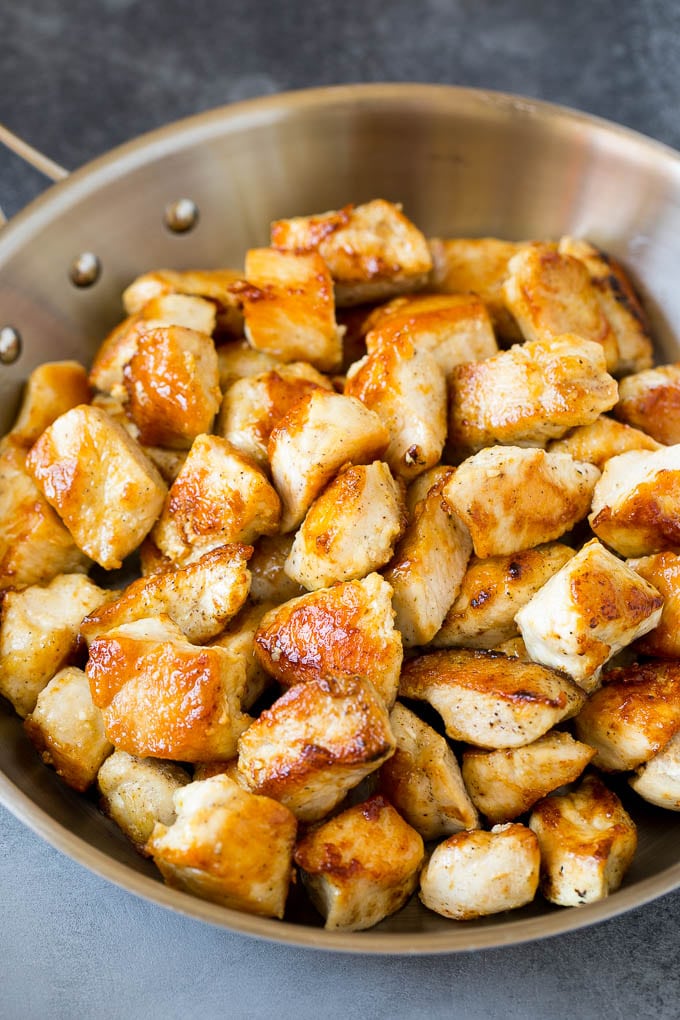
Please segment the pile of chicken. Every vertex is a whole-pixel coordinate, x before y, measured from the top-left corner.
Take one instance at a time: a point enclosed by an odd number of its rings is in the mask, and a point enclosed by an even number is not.
[[[104,341],[89,372],[75,362],[46,363],[31,374],[17,422],[0,446],[0,691],[14,705],[42,758],[79,792],[97,783],[104,809],[171,885],[228,907],[282,918],[291,880],[298,874],[328,928],[364,929],[400,909],[417,887],[424,906],[450,918],[467,919],[522,906],[540,890],[553,904],[574,905],[599,899],[618,886],[636,851],[636,826],[602,775],[625,772],[640,797],[676,811],[680,802],[680,363],[655,368],[644,314],[622,268],[588,243],[565,237],[558,243],[426,239],[397,206],[379,199],[335,212],[275,222],[269,247],[248,251],[244,271],[147,272],[124,291],[125,319]],[[106,590],[87,576],[93,564],[114,571],[137,550],[142,574],[123,590]]]

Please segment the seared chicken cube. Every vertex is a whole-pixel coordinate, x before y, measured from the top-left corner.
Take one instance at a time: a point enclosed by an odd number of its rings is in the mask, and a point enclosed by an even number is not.
[[[454,739],[488,749],[520,747],[536,740],[559,722],[576,714],[586,700],[582,689],[565,675],[535,663],[526,663],[499,653],[461,649],[453,649],[428,653],[412,659],[403,666],[399,687],[399,696],[428,702],[442,717],[447,734]]]
[[[389,443],[389,434],[378,415],[353,398],[317,388],[302,397],[272,431],[269,442],[269,456],[274,483],[283,503],[282,531],[287,532],[295,529],[302,521],[309,507],[319,493],[343,465],[349,462],[356,464],[369,463],[383,455]]]
[[[159,324],[184,327],[212,337],[216,327],[216,306],[214,302],[201,297],[173,292],[161,293],[147,301],[137,313],[142,320]]]
[[[596,776],[588,776],[574,792],[548,797],[534,807],[529,824],[538,837],[541,856],[541,891],[550,902],[565,906],[574,906],[599,900],[617,889],[634,856],[637,844],[637,835],[635,825],[617,797]]]
[[[251,548],[240,544],[220,546],[184,568],[171,569],[134,581],[113,601],[86,617],[81,626],[81,634],[89,644],[95,637],[123,624],[154,616],[167,615],[182,631],[187,639],[195,644],[201,644],[217,636],[245,602],[249,589],[249,574],[247,563]]]
[[[184,449],[189,448],[197,435],[210,430],[221,401],[217,357],[212,339],[206,335],[187,328],[173,326],[156,328],[140,334],[135,352],[124,370],[124,383],[128,399],[126,410],[137,428],[139,441],[147,445]]]
[[[597,294],[600,305],[615,333],[619,349],[617,373],[622,375],[652,367],[653,349],[648,321],[631,283],[621,265],[615,260],[585,240],[562,237],[558,247],[559,252],[575,257],[585,264]]]
[[[243,710],[249,710],[265,690],[272,685],[273,680],[263,667],[255,654],[254,639],[263,616],[272,608],[272,604],[264,602],[255,604],[247,603],[212,644],[225,650],[230,658],[235,675],[241,676],[235,683],[235,693]]]
[[[566,333],[572,333],[602,345],[605,354],[607,370],[611,371],[617,368],[619,360],[619,349],[615,333],[602,307],[586,266],[579,259],[558,252],[553,244],[533,244],[512,257],[508,265],[508,275],[503,286],[506,304],[516,320],[526,340],[549,340]]]
[[[440,459],[446,436],[446,383],[444,373],[428,350],[418,350],[407,335],[403,334],[381,345],[349,369],[344,394],[358,399],[377,414],[388,429],[390,441],[384,457],[396,476],[409,480],[436,464]]]
[[[241,713],[237,695],[242,681],[240,670],[235,670],[230,655],[220,647],[191,645],[178,627],[166,616],[124,624],[94,639],[90,645],[87,671],[94,703],[102,710],[107,736],[116,747],[135,755],[175,759],[186,762],[232,758],[236,751],[237,739],[250,720]]]
[[[439,464],[417,476],[407,487],[406,496],[406,506],[410,520],[414,517],[418,503],[424,499],[435,485],[451,475],[455,469],[451,465]]]
[[[541,798],[560,787],[576,780],[595,755],[595,750],[588,745],[574,740],[567,732],[551,731],[532,743],[522,747],[489,751],[469,749],[463,753],[462,774],[465,785],[474,804],[492,824],[513,820],[526,811]]]
[[[309,590],[330,586],[334,582],[363,577],[385,565],[392,555],[395,543],[405,528],[406,520],[403,494],[385,462],[375,461],[369,465],[346,465],[314,501],[295,537],[285,568],[287,574]]]
[[[297,826],[294,816],[282,805],[266,797],[257,796],[243,789],[223,774],[184,786],[175,793],[176,820],[169,827],[158,822],[146,847],[167,883],[173,887],[229,908],[267,917],[283,917],[292,870],[292,858]]]
[[[306,362],[295,362],[261,374],[250,376],[237,381],[225,393],[217,425],[216,431],[242,452],[250,457],[263,467],[268,467],[268,443],[272,430],[302,396],[318,386],[327,389],[333,389],[330,381]]]
[[[272,610],[263,617],[255,639],[256,654],[264,667],[278,682],[287,687],[298,683],[333,678],[351,679],[358,676],[371,682],[389,707],[394,703],[403,655],[401,636],[394,626],[394,614],[391,601],[392,589],[382,577],[374,573],[363,579],[344,582],[295,598]]]
[[[622,379],[619,385],[619,400],[613,412],[619,420],[646,433],[659,443],[669,445],[680,443],[680,361],[642,371]]]
[[[242,280],[242,273],[232,269],[215,269],[186,271],[158,270],[146,273],[136,278],[123,292],[123,303],[128,314],[132,315],[141,311],[151,301],[165,295],[180,294],[204,298],[215,306],[217,311],[217,328],[238,337],[243,335],[243,317],[237,290],[234,286]]]
[[[548,453],[542,450],[497,446],[485,449],[465,460],[446,483],[443,489],[444,498],[470,530],[475,554],[481,558],[518,552],[559,538],[584,517],[590,508],[594,487],[600,473],[593,465],[573,460],[568,454]]]
[[[661,552],[648,557],[629,560],[628,565],[657,590],[663,598],[663,604],[660,621],[657,626],[636,642],[636,650],[642,654],[662,658],[680,658],[680,555],[672,552]]]
[[[46,585],[32,585],[20,591],[9,590],[4,595],[0,620],[0,693],[10,700],[19,715],[24,716],[33,710],[39,694],[53,676],[66,664],[77,649],[79,628],[84,617],[107,601],[109,594],[81,574],[59,575]]]
[[[433,260],[432,282],[436,290],[456,294],[468,292],[479,296],[487,308],[495,329],[505,341],[517,341],[522,339],[522,334],[510,311],[506,307],[503,295],[503,284],[507,274],[509,261],[516,254],[529,246],[529,242],[512,242],[495,238],[466,238],[444,239],[433,238],[428,241]]]
[[[629,779],[630,786],[642,797],[650,803],[669,810],[680,811],[680,732],[678,732],[666,745],[651,758],[637,769],[635,775]]]
[[[260,375],[279,368],[283,365],[277,358],[263,351],[256,350],[244,339],[242,340],[229,340],[216,346],[220,385],[223,394],[236,382],[240,379],[256,375]]]
[[[255,602],[270,602],[278,605],[304,593],[303,587],[288,576],[283,567],[291,551],[295,535],[286,535],[261,536],[254,545],[254,552],[249,564],[251,576],[250,599]]]
[[[271,243],[274,248],[287,251],[318,252],[327,264],[335,284],[335,295],[338,306],[362,304],[423,287],[432,267],[432,259],[424,236],[403,214],[400,206],[381,199],[376,199],[361,205],[349,205],[340,210],[309,217],[300,217],[274,222],[271,229]]]
[[[281,512],[280,500],[261,468],[221,437],[201,434],[195,440],[184,464],[169,491],[159,519],[151,536],[157,547],[177,565],[185,565],[217,547],[233,542],[252,543],[260,534],[272,534],[277,531]]]
[[[90,559],[78,548],[71,534],[37,487],[26,466],[26,450],[9,438],[0,449],[0,591],[10,587],[19,587],[48,581],[60,573],[86,572]]]
[[[588,462],[603,470],[605,462],[612,457],[631,450],[656,450],[661,445],[642,431],[605,416],[599,416],[593,423],[575,428],[562,438],[549,443],[547,449],[551,451],[569,453],[574,459]]]
[[[479,824],[477,812],[465,787],[458,763],[447,741],[431,727],[398,701],[390,713],[390,724],[396,739],[396,751],[381,767],[379,777],[379,788],[407,821],[426,840],[432,840],[465,829],[477,828]]]
[[[460,449],[474,451],[493,444],[544,446],[547,440],[563,435],[569,428],[590,423],[602,412],[613,407],[617,399],[617,383],[607,373],[602,347],[572,334],[565,334],[551,339],[526,342],[482,361],[459,365],[452,371],[450,391],[449,443]]]
[[[575,719],[575,728],[578,739],[593,746],[598,751],[593,764],[607,771],[632,770],[650,759],[669,742],[680,728],[680,663],[675,662],[652,662],[613,669],[606,674],[604,686],[591,695]]]
[[[424,294],[399,297],[376,309],[366,320],[366,350],[371,353],[384,343],[391,344],[403,335],[408,336],[417,351],[426,350],[431,352],[447,378],[455,365],[490,357],[498,350],[489,314],[482,300],[474,294]]]
[[[612,458],[606,463],[601,477],[594,488],[589,521],[592,529],[601,540],[623,557],[640,557],[663,551],[680,549],[680,444],[653,451],[631,451]]]
[[[470,560],[458,594],[448,612],[441,628],[432,640],[434,647],[460,647],[491,649],[518,634],[515,615],[531,598],[574,554],[574,549],[559,543],[551,543],[520,552],[481,559],[474,557]]]
[[[313,903],[324,918],[326,930],[365,931],[402,907],[416,888],[424,853],[423,839],[382,796],[374,796],[309,830],[298,843],[295,852],[295,861],[301,869],[303,883]]]
[[[239,769],[251,791],[269,796],[283,803],[302,821],[308,822],[320,820],[342,801],[346,793],[379,767],[394,752],[395,742],[385,704],[370,682],[359,679],[322,678],[309,680],[291,687],[247,728],[239,740]]]
[[[405,647],[428,643],[439,630],[448,610],[458,593],[472,550],[472,545],[468,529],[442,498],[442,489],[448,474],[417,504],[411,521],[397,547],[385,575],[393,590],[393,604],[396,615],[396,624],[402,635]]]
[[[119,827],[141,853],[145,853],[145,846],[157,822],[169,826],[175,821],[174,795],[176,791],[190,782],[189,774],[177,764],[149,758],[140,758],[117,749],[104,762],[100,768],[97,777],[102,809]]]
[[[95,780],[100,766],[113,749],[106,737],[101,712],[93,705],[86,673],[74,667],[67,667],[58,672],[40,693],[33,711],[26,719],[24,725],[26,732],[45,763],[54,767],[57,773],[68,785],[83,793]]]
[[[655,588],[593,538],[574,556],[520,609],[515,618],[529,653],[534,661],[566,671],[587,691],[597,686],[600,668],[624,647],[656,627],[661,617],[663,598]]]
[[[75,361],[44,362],[32,371],[26,383],[19,412],[10,435],[18,444],[30,447],[47,427],[62,414],[73,407],[90,401],[91,393],[87,372],[81,364]]]
[[[49,503],[56,509],[81,549],[105,569],[119,568],[124,558],[136,548],[151,529],[162,508],[167,489],[156,469],[129,435],[103,411],[88,405],[79,405],[62,415],[44,432],[27,456],[26,464],[38,486]]]
[[[426,907],[444,916],[459,920],[468,920],[523,906],[533,900],[539,885],[540,857],[538,842],[533,832],[522,824],[512,823],[495,827],[489,832],[478,830],[456,833],[437,846],[421,874],[420,899]]]
[[[342,338],[344,330],[338,327],[335,318],[333,283],[328,269],[322,257],[316,253],[284,252],[269,248],[257,248],[247,252],[245,264],[246,284],[241,293],[244,308],[246,337],[255,349],[266,351],[284,362],[307,361],[324,372],[339,369],[342,359]]]

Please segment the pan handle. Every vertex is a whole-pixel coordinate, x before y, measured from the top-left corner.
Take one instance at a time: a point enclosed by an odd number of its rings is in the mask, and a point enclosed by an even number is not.
[[[54,183],[67,177],[69,171],[36,149],[2,124],[0,122],[0,142],[16,155],[22,159]],[[6,218],[0,207],[0,227],[6,222]]]

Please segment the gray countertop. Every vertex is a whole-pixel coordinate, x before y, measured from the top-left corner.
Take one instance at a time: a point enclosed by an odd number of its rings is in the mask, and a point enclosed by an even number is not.
[[[605,116],[680,148],[680,8],[670,0],[641,0],[636,5],[607,0],[568,4],[554,0],[372,0],[333,2],[259,2],[146,0],[5,0],[0,13],[0,121],[70,169],[117,144],[167,121],[240,98],[304,86],[355,81],[418,80],[486,87],[543,98]],[[522,946],[464,955],[408,959],[352,956],[294,949],[246,938],[181,917],[117,889],[54,850],[0,808],[0,1016],[9,1020],[43,1017],[128,1018],[314,1016],[517,1018],[680,1016],[680,979],[677,925],[680,891],[590,929]],[[0,155],[0,206],[14,214],[45,186],[40,176],[3,151]]]

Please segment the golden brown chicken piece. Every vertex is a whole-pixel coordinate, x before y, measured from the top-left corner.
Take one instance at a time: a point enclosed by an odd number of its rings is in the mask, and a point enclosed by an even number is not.
[[[124,624],[92,640],[87,671],[94,703],[102,710],[107,736],[116,747],[134,755],[165,758],[188,762],[232,758],[236,751],[237,739],[250,720],[241,712],[237,697],[241,676],[226,651],[216,646],[200,647],[190,644],[176,625],[166,616]]]
[[[229,908],[267,917],[283,917],[292,869],[292,857],[297,827],[294,816],[282,805],[270,799],[247,792],[225,775],[218,775],[183,787],[175,793],[176,820],[168,827],[158,822],[146,846],[168,885]]]
[[[574,554],[574,550],[562,543],[551,543],[515,553],[481,559],[474,557],[470,560],[458,594],[447,614],[441,628],[432,640],[432,646],[439,648],[461,646],[470,648],[491,649],[518,634],[515,615],[530,599]]]
[[[212,644],[226,651],[230,659],[235,677],[234,691],[239,703],[244,710],[249,710],[266,689],[272,685],[273,679],[265,670],[255,654],[254,639],[263,616],[273,607],[271,603],[263,602],[254,604],[248,601]]]
[[[389,707],[394,703],[403,654],[400,633],[395,629],[390,586],[380,575],[373,573],[362,579],[339,583],[294,599],[268,612],[262,620],[255,639],[256,654],[263,666],[278,682],[287,687],[298,683],[335,678],[351,679],[358,676],[371,682]]]
[[[480,558],[517,552],[560,538],[588,513],[599,470],[592,465],[576,461],[568,454],[548,453],[542,450],[497,446],[485,449],[465,460],[445,484],[443,490],[443,497],[470,530],[475,554]]]
[[[242,281],[242,272],[231,269],[181,271],[169,270],[156,270],[137,277],[123,292],[123,303],[128,314],[133,315],[141,310],[151,301],[164,295],[179,294],[204,298],[215,306],[217,313],[217,328],[238,337],[243,335],[243,318],[239,297],[234,285]]]
[[[629,784],[639,795],[652,804],[669,810],[680,811],[680,732],[678,732],[665,746],[637,769],[635,775],[629,779]]]
[[[576,741],[567,733],[553,730],[530,744],[521,747],[490,751],[470,749],[463,752],[462,776],[473,803],[492,824],[510,821],[527,811],[540,799],[560,787],[576,780],[597,752],[588,745]]]
[[[401,908],[417,886],[424,850],[422,838],[382,796],[374,796],[364,802],[353,806],[308,831],[298,843],[295,852],[295,861],[301,869],[303,883],[313,903],[325,920],[325,928],[331,930],[359,931],[371,927]]]
[[[659,443],[669,445],[680,443],[680,362],[647,369],[622,379],[619,384],[619,400],[613,412],[619,420],[646,433]]]
[[[425,237],[402,212],[400,206],[381,199],[376,199],[361,205],[347,205],[343,209],[308,217],[299,217],[273,222],[271,229],[271,244],[276,249],[298,252],[318,252],[327,264],[335,284],[335,295],[338,306],[355,305],[422,288],[432,267],[432,261]]]
[[[278,605],[304,594],[304,588],[288,576],[283,567],[290,553],[295,535],[286,535],[261,536],[254,544],[254,552],[249,564],[251,576],[250,599],[255,602],[269,602]]]
[[[31,372],[25,386],[19,411],[14,426],[9,434],[15,442],[29,448],[47,427],[62,414],[79,404],[89,403],[91,395],[87,372],[79,362],[73,361],[44,362]]]
[[[26,465],[47,501],[57,510],[79,547],[89,556],[106,569],[119,568],[125,557],[135,549],[149,532],[161,510],[166,489],[158,472],[127,432],[100,409],[80,404],[59,417],[41,436],[27,456]]]
[[[637,835],[635,825],[617,797],[596,776],[588,776],[574,792],[548,797],[535,805],[529,824],[538,837],[541,855],[541,891],[549,901],[564,906],[574,906],[599,900],[617,889],[634,856],[637,844]]]
[[[379,767],[394,752],[395,742],[385,704],[370,682],[360,679],[310,679],[292,687],[254,721],[239,740],[239,770],[252,791],[270,796],[283,803],[303,822],[320,820],[342,801],[346,793]]]
[[[442,463],[431,468],[419,475],[409,483],[406,492],[406,505],[409,519],[413,519],[418,503],[425,498],[433,487],[443,479],[448,477],[453,473],[454,467]]]
[[[263,351],[258,351],[251,347],[246,339],[240,340],[228,340],[216,346],[220,385],[222,392],[226,393],[231,386],[240,379],[247,378],[254,375],[261,375],[281,367],[283,363],[273,356]]]
[[[576,714],[585,701],[585,693],[566,675],[534,663],[526,663],[499,653],[464,649],[452,649],[427,653],[406,662],[402,671],[399,687],[399,696],[427,702],[441,715],[448,735],[454,739],[488,749],[520,747],[537,739],[559,722]]]
[[[406,527],[406,517],[402,487],[394,479],[387,464],[379,460],[367,465],[346,465],[311,505],[302,524],[296,534],[285,568],[287,574],[309,590],[327,587],[335,582],[360,578],[384,566],[392,556],[395,543]]]
[[[569,453],[574,459],[591,463],[602,471],[607,460],[622,453],[632,450],[657,450],[661,445],[645,433],[606,416],[601,416],[589,424],[575,428],[560,439],[551,441],[546,448],[550,451]]]
[[[565,334],[547,340],[529,341],[482,361],[459,365],[452,370],[450,390],[449,443],[462,450],[473,451],[498,443],[521,446],[544,446],[547,440],[562,436],[569,428],[590,423],[602,412],[613,407],[617,399],[617,384],[607,372],[602,346],[572,334]]]
[[[635,647],[639,653],[655,657],[675,659],[680,657],[680,555],[672,552],[663,552],[646,557],[629,560],[628,565],[657,590],[663,598],[663,604],[660,621],[656,627],[644,636],[637,640]]]

